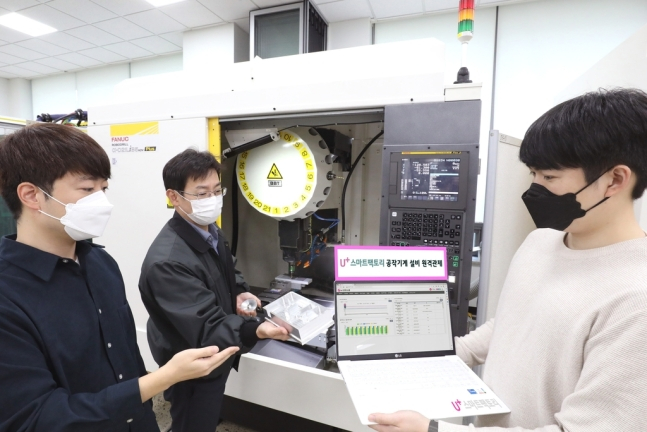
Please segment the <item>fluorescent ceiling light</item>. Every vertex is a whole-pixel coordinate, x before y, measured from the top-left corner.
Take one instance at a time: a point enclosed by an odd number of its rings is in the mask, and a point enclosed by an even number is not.
[[[164,6],[170,4],[177,3],[184,0],[145,0],[147,1],[153,5],[157,7]]]
[[[10,13],[0,17],[0,25],[2,25],[31,36],[38,36],[50,33],[56,32],[56,29],[47,25],[24,16],[17,13]]]

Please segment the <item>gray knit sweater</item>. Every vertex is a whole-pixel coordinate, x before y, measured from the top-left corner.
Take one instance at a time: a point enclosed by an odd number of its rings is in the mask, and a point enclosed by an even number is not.
[[[496,317],[465,337],[457,339],[457,354],[470,366],[485,363],[483,380],[512,409],[510,414],[478,417],[477,427],[456,425],[440,422],[439,432],[458,431],[494,432],[506,430],[513,431],[570,432],[647,431],[647,238],[633,240],[591,250],[571,250],[564,245],[564,232],[543,229],[532,232],[516,253],[507,276],[497,310]]]

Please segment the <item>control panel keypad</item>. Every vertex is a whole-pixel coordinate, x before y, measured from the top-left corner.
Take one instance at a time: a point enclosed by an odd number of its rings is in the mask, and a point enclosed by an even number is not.
[[[392,218],[391,222],[390,237],[392,245],[401,246],[420,245],[449,246],[460,247],[460,243],[462,224],[462,215],[456,214],[450,214],[442,212],[403,212]]]
[[[450,300],[455,300],[455,289],[457,282],[452,276],[456,277],[460,269],[460,255],[462,247],[461,240],[463,224],[463,214],[435,211],[405,211],[392,213],[389,227],[390,233],[389,242],[390,246],[422,246],[443,247],[447,249],[450,294]]]

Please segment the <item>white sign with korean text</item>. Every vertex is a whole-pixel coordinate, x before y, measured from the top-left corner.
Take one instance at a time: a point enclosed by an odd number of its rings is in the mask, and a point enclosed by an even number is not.
[[[442,247],[405,247],[353,246],[340,245],[335,247],[335,280],[340,281],[352,280],[356,281],[389,280],[447,280],[448,270],[446,249]]]

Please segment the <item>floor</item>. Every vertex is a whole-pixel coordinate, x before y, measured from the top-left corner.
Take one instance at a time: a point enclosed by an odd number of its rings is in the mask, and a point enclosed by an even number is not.
[[[153,409],[161,432],[167,432],[171,427],[170,403],[164,400],[162,394],[158,394],[153,399]],[[218,427],[216,431],[219,432],[259,432],[254,430],[237,425],[229,421],[223,421]]]

